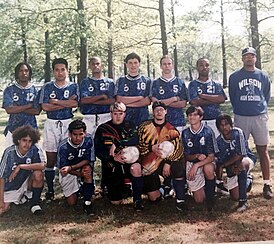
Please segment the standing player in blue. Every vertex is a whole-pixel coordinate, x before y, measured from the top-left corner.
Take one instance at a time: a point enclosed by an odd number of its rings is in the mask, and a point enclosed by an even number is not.
[[[54,199],[54,190],[53,183],[55,175],[54,166],[55,168],[57,157],[57,148],[60,141],[67,137],[68,133],[68,126],[73,116],[72,109],[78,107],[78,87],[76,83],[71,83],[68,79],[68,63],[65,59],[61,58],[53,59],[52,66],[53,72],[55,80],[45,84],[41,90],[40,99],[39,103],[41,104],[42,108],[47,114],[47,119],[44,126],[43,137],[43,147],[46,152],[47,156],[47,164],[45,172],[45,175],[48,187],[48,191],[46,194],[46,199]]]
[[[203,121],[202,123],[203,115],[203,111],[201,107],[191,105],[186,111],[187,116],[190,126],[182,132],[182,141],[183,141],[185,157],[187,162],[186,165],[186,177],[189,188],[193,193],[194,199],[196,203],[203,203],[206,199],[207,207],[208,211],[211,211],[214,205],[215,185],[215,154],[218,153],[218,149],[215,136],[211,128],[207,126]]]
[[[159,101],[164,102],[167,108],[166,120],[174,126],[181,133],[184,128],[186,124],[183,108],[186,106],[188,98],[188,93],[184,81],[174,76],[173,69],[173,60],[169,55],[164,55],[160,60],[160,67],[162,70],[162,76],[157,79],[153,81],[151,89],[151,94],[150,94],[152,102]],[[171,182],[169,177],[166,177],[163,183],[164,185],[164,198],[171,196]]]
[[[191,81],[188,87],[189,93],[190,104],[197,106],[201,106],[204,111],[203,119],[207,125],[211,127],[214,132],[216,137],[220,134],[215,125],[216,119],[221,113],[220,104],[225,102],[226,96],[222,87],[221,84],[214,81],[209,77],[210,66],[208,58],[199,58],[197,61],[196,66],[198,73],[198,79]]]
[[[80,96],[80,110],[83,115],[83,121],[87,126],[87,132],[93,136],[95,132],[97,127],[101,124],[111,119],[110,116],[110,111],[109,106],[115,101],[114,96],[114,90],[115,86],[113,80],[108,78],[103,77],[102,71],[103,67],[102,63],[101,58],[97,57],[92,57],[89,61],[89,67],[92,72],[92,77],[88,77],[81,81],[79,86]]]
[[[86,124],[80,120],[75,120],[70,123],[68,128],[69,132],[69,137],[60,142],[58,149],[57,158],[57,167],[59,168],[59,172],[60,176],[59,181],[68,204],[71,206],[77,204],[77,194],[79,190],[80,186],[78,180],[79,178],[83,180],[83,189],[84,203],[83,207],[84,211],[88,214],[93,214],[93,211],[91,199],[94,192],[94,188],[92,176],[94,161],[95,161],[94,150],[94,145],[93,140],[91,135],[86,133]]]
[[[268,119],[268,112],[267,107],[270,100],[270,80],[267,74],[255,67],[256,60],[256,49],[249,47],[242,50],[242,54],[243,68],[234,72],[229,79],[229,94],[234,114],[234,125],[242,129],[248,141],[250,134],[252,135],[260,161],[264,184],[263,193],[264,198],[269,199],[273,197],[270,180],[270,157],[268,151],[269,138]]]
[[[5,143],[6,147],[12,145],[12,132],[17,128],[24,125],[30,125],[34,128],[37,128],[37,124],[35,116],[39,114],[41,110],[39,103],[38,93],[34,85],[33,86],[30,82],[32,74],[32,69],[30,65],[26,63],[19,63],[15,68],[15,83],[7,87],[4,91],[3,98],[3,102],[2,106],[10,116],[4,133],[6,137]]]
[[[220,115],[216,121],[216,125],[220,133],[217,139],[218,149],[219,147],[219,152],[217,155],[217,171],[217,178],[222,175],[223,168],[225,168],[228,176],[227,181],[227,185],[232,199],[240,201],[237,210],[239,212],[243,212],[248,208],[247,201],[247,192],[251,190],[252,181],[248,181],[247,175],[249,171],[253,168],[256,162],[256,158],[249,148],[248,143],[245,138],[243,132],[240,128],[233,127],[233,123],[231,117],[228,115]]]
[[[33,128],[29,125],[25,125],[16,129],[13,133],[13,145],[7,148],[4,152],[0,165],[0,215],[9,209],[11,203],[20,204],[26,202],[27,198],[31,198],[30,202],[31,212],[37,215],[42,213],[42,210],[39,204],[41,193],[43,189],[44,179],[43,171],[45,167],[45,157],[41,149],[37,144],[40,137],[38,130]]]
[[[149,115],[148,106],[150,103],[149,93],[150,93],[151,80],[143,75],[139,74],[140,62],[140,57],[135,53],[131,53],[126,56],[125,61],[128,72],[129,73],[125,76],[120,77],[117,81],[115,94],[116,96],[116,100],[125,104],[127,108],[126,120],[132,121],[137,126],[142,122],[148,119]]]

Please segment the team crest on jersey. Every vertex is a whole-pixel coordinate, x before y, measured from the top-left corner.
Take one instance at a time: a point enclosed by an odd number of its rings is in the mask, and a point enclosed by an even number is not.
[[[199,142],[201,145],[205,145],[205,139],[206,138],[202,137]]]
[[[15,93],[13,95],[13,101],[15,101],[15,102],[19,100],[19,96]]]
[[[31,158],[27,158],[26,160],[26,164],[31,164]]]
[[[88,88],[88,91],[93,92],[94,90],[94,88],[91,84]]]
[[[68,160],[73,160],[74,158],[74,156],[71,152],[68,157]]]
[[[55,91],[51,91],[53,92],[48,96],[52,99],[55,99],[56,97]]]
[[[188,141],[187,146],[191,148],[192,146],[193,148],[193,142],[192,141]]]
[[[203,91],[199,86],[197,92],[198,94],[202,94],[203,92]]]

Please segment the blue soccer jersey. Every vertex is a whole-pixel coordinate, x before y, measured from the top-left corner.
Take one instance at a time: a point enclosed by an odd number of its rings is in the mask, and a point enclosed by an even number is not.
[[[152,82],[151,92],[150,96],[153,97],[157,98],[159,100],[167,99],[176,96],[180,98],[180,100],[188,100],[188,96],[187,89],[185,85],[184,81],[183,81],[176,77],[174,77],[170,80],[166,80],[165,78],[161,77],[160,78]],[[185,126],[186,124],[183,108],[175,108],[168,106],[167,109],[167,113],[166,117],[167,121],[171,123],[174,127],[181,126]]]
[[[114,92],[115,86],[113,80],[108,78],[97,79],[89,77],[81,81],[80,86],[79,84],[80,98],[82,98],[92,96],[105,95],[109,98],[113,98],[114,96]],[[108,105],[86,104],[80,104],[80,110],[83,115],[110,113],[110,106]]]
[[[129,77],[131,76],[126,75],[121,77],[117,80],[117,82],[115,90],[115,95],[132,97],[133,96],[141,96],[145,97],[149,96],[150,91],[151,81],[150,79],[145,77],[142,75],[140,75],[135,78]],[[148,105],[144,107],[139,107],[135,108],[127,107],[126,116],[126,120],[132,121],[136,126],[140,125],[140,123],[148,119],[149,115],[148,109]]]
[[[62,87],[58,86],[56,82],[52,80],[52,82],[47,83],[42,87],[40,97],[39,104],[48,103],[50,99],[67,100],[72,96],[75,95],[77,96],[76,100],[78,101],[79,98],[78,85],[75,83],[70,82],[66,84],[66,85]],[[49,111],[46,112],[49,119],[57,120],[61,120],[68,119],[73,117],[72,108],[63,108],[59,110]]]
[[[222,165],[231,158],[237,155],[241,155],[244,157],[249,157],[254,163],[255,165],[256,161],[256,158],[254,154],[253,154],[248,146],[248,143],[244,136],[243,132],[240,128],[234,127],[233,127],[231,131],[231,139],[229,140],[223,139],[225,138],[221,135],[218,136],[217,141],[219,152],[217,155],[217,164]]]
[[[202,123],[200,128],[199,130],[195,132],[189,127],[183,130],[182,135],[182,140],[184,147],[184,153],[188,155],[201,154],[203,154],[207,156],[210,154],[215,154],[219,152],[218,148],[214,133],[211,128]]]
[[[248,71],[243,68],[234,72],[229,78],[229,94],[231,103],[233,107],[233,112],[238,115],[245,116],[256,116],[267,112],[267,106],[270,100],[271,95],[271,91],[270,86],[271,86],[271,82],[267,74],[259,69],[255,69],[254,71]]]
[[[4,191],[16,190],[20,188],[27,178],[31,175],[32,171],[31,170],[27,170],[21,169],[13,181],[9,182],[9,177],[16,166],[20,164],[29,164],[45,162],[46,161],[44,153],[38,145],[33,145],[28,152],[24,155],[21,154],[18,149],[17,146],[13,145],[4,150],[0,166],[0,178],[3,178],[5,181],[5,186]]]
[[[57,167],[60,169],[65,166],[70,166],[75,165],[79,163],[84,160],[88,160],[92,164],[95,160],[94,147],[94,143],[91,135],[87,134],[84,138],[84,139],[80,145],[74,145],[69,137],[60,142],[57,153]]]
[[[207,80],[209,81],[203,82],[198,80],[194,80],[189,83],[188,89],[189,93],[189,99],[190,101],[198,98],[199,94],[218,95],[222,95],[226,98],[227,98],[221,85],[221,84],[216,82],[212,80]],[[218,104],[210,104],[206,105],[201,105],[204,111],[203,119],[206,120],[211,120],[215,119],[221,114],[220,105]]]
[[[4,90],[2,108],[6,109],[7,108],[13,106],[21,106],[29,104],[32,104],[33,108],[38,108],[39,106],[39,101],[38,92],[34,85],[29,84],[28,86],[24,87],[20,85],[16,82],[16,83],[9,86]],[[37,122],[35,116],[35,115],[28,114],[24,112],[18,112],[20,113],[16,113],[10,114],[8,122],[5,131],[6,134],[9,130],[12,133],[15,129],[21,126],[25,125],[29,125],[33,127],[33,128],[37,128]]]

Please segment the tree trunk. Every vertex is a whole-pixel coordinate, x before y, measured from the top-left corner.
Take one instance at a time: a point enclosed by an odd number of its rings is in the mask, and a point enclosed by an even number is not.
[[[173,37],[175,41],[175,43],[173,47],[174,64],[175,77],[176,76],[178,77],[179,74],[178,69],[178,57],[177,46],[176,39],[175,22],[174,5],[175,5],[173,1],[174,0],[171,0],[171,5],[172,21],[172,27]]]
[[[227,72],[226,55],[225,39],[224,34],[224,19],[223,4],[223,0],[221,0],[221,31],[221,36],[222,44],[221,42],[222,50],[222,55],[223,71],[223,88],[226,88],[228,84],[227,83]]]
[[[109,34],[107,46],[108,46],[108,77],[113,79],[114,78],[113,69],[113,43],[112,36]],[[108,0],[107,3],[107,13],[108,17],[107,24],[109,33],[111,33],[112,23],[111,19],[112,15],[112,0]]]
[[[260,69],[261,69],[261,62],[260,47],[259,32],[258,27],[258,23],[257,4],[257,0],[249,0],[250,16],[250,20],[251,36],[252,48],[253,46],[256,50],[257,54],[257,58],[256,67]]]
[[[160,21],[161,33],[162,49],[163,55],[167,55],[168,54],[167,41],[166,27],[165,22],[164,4],[164,0],[159,0],[159,7]]]
[[[47,29],[45,32],[45,58],[44,71],[44,75],[45,83],[48,82],[50,82],[51,78],[51,72],[50,55],[49,38],[49,32]],[[48,18],[45,16],[44,17],[44,21],[46,27],[48,23]]]

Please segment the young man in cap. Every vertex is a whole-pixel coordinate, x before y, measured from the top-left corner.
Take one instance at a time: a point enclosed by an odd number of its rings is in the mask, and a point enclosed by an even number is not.
[[[260,161],[264,184],[263,193],[264,198],[269,199],[273,197],[270,180],[270,158],[268,150],[269,139],[268,118],[268,111],[267,107],[271,96],[270,91],[271,91],[270,87],[271,83],[269,77],[266,73],[255,67],[256,60],[256,50],[252,47],[248,47],[242,50],[242,57],[243,67],[230,75],[229,82],[229,94],[234,114],[234,122],[235,126],[241,128],[243,131],[247,140],[249,139],[250,134],[252,135]]]

